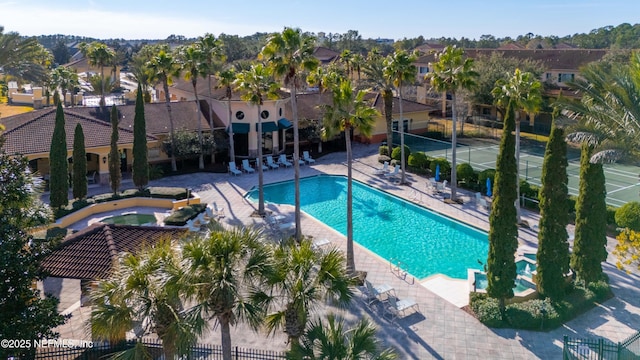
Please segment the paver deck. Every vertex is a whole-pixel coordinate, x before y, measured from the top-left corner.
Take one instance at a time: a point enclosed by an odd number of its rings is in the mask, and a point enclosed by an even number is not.
[[[637,273],[627,274],[616,269],[614,259],[610,257],[603,267],[610,278],[615,297],[554,331],[542,332],[487,328],[459,307],[466,304],[462,281],[450,281],[442,277],[433,277],[425,281],[395,275],[388,262],[355,243],[356,268],[368,272],[367,279],[376,284],[386,283],[393,286],[399,298],[413,298],[419,305],[420,311],[392,322],[386,317],[380,305],[366,306],[363,301],[354,301],[348,309],[324,308],[319,310],[317,317],[333,311],[352,323],[363,317],[368,317],[378,326],[380,339],[397,349],[402,359],[543,359],[562,358],[562,335],[576,337],[604,337],[612,341],[619,341],[640,330],[640,299],[638,290],[640,283]],[[377,161],[377,145],[354,144],[353,177],[358,180],[479,228],[488,230],[488,212],[476,206],[470,193],[459,189],[459,193],[465,200],[465,205],[451,205],[444,203],[442,197],[432,195],[427,191],[426,178],[407,173],[411,185],[398,185],[372,172],[381,166]],[[150,183],[154,186],[176,186],[189,187],[200,195],[203,202],[214,202],[225,208],[224,224],[236,226],[264,226],[264,220],[250,216],[258,205],[249,202],[242,197],[258,182],[257,174],[230,175],[226,174],[199,173],[165,178]],[[271,336],[263,333],[255,334],[242,325],[232,328],[232,343],[237,346],[277,350],[287,349],[286,338],[282,333]],[[315,165],[301,167],[301,177],[319,174],[346,174],[345,153],[333,153],[316,159]],[[318,238],[329,239],[333,245],[346,250],[345,237],[322,223],[303,213],[302,218],[303,233]],[[69,324],[59,329],[63,338],[84,338],[77,322],[88,318],[89,309],[77,308],[72,313],[74,317]],[[293,168],[282,169],[264,172],[264,184],[293,179]],[[520,249],[536,249],[537,240],[533,231],[520,229]],[[267,210],[293,220],[293,206],[267,204]],[[220,344],[219,331],[213,331],[202,338],[202,342]],[[538,214],[523,211],[523,217],[533,223],[538,221]],[[62,295],[69,295],[72,299],[80,294],[65,287]],[[91,187],[90,193],[108,192],[107,188]],[[63,306],[71,306],[76,302],[68,299]],[[613,238],[608,246],[610,251],[615,244]]]

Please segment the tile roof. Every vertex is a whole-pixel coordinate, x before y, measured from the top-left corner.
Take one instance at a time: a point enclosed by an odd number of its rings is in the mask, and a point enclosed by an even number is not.
[[[87,228],[69,236],[48,256],[44,259],[41,266],[52,277],[79,279],[104,279],[110,275],[113,264],[122,253],[134,252],[147,245],[152,245],[165,238],[175,239],[183,236],[187,232],[180,228],[154,227],[146,227],[126,225],[110,225],[102,223],[95,223]]]
[[[574,49],[566,48],[564,49],[465,49],[465,56],[472,58],[476,58],[482,55],[489,56],[494,52],[499,52],[508,57],[524,60],[528,59],[541,62],[546,70],[577,70],[582,66],[588,63],[600,60],[609,50],[603,49]],[[435,61],[435,54],[428,54],[419,58],[415,63],[424,64]]]
[[[12,154],[18,153],[23,155],[39,153],[46,153],[50,152],[51,141],[55,124],[56,108],[50,108],[17,115],[11,117],[3,118],[2,122],[7,130],[3,133],[6,140],[3,147],[7,153]],[[73,146],[75,126],[81,124],[85,138],[85,147],[89,148],[110,145],[111,127],[110,122],[101,120],[93,116],[89,116],[78,110],[86,108],[64,108],[67,149],[72,150]],[[119,129],[119,139],[118,144],[129,144],[133,142],[133,130],[120,124]],[[148,140],[155,140],[154,136],[148,136]]]
[[[310,93],[298,94],[297,100],[298,112],[299,118],[310,119],[321,119],[321,114],[320,105],[330,105],[332,100],[329,93]],[[438,110],[435,107],[404,99],[403,100],[403,113],[425,111],[429,112]],[[378,93],[370,92],[365,95],[365,99],[369,101],[382,115],[384,112],[384,101]],[[393,102],[393,114],[399,114],[399,98],[394,97]],[[285,117],[292,119],[291,106],[286,106]]]
[[[313,54],[320,62],[322,64],[326,64],[330,63],[335,60],[340,56],[340,53],[325,47],[319,46],[314,49]]]

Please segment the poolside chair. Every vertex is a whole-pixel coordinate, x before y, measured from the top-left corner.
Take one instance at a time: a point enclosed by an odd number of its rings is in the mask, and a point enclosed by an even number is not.
[[[478,203],[483,209],[488,210],[489,210],[489,205],[486,199],[482,198],[480,198],[478,202]]]
[[[235,163],[236,162],[229,162],[229,173],[230,173],[234,175],[241,175],[242,173],[237,167]]]
[[[256,167],[257,169],[259,163],[262,167],[263,172],[264,171],[268,171],[270,168],[268,166],[264,165],[264,163],[258,159],[256,159]]]
[[[94,171],[89,175],[87,175],[87,184],[96,184],[96,177],[97,173],[98,172]]]
[[[279,156],[278,163],[285,166],[286,167],[291,167],[292,165],[292,163],[287,160],[285,154],[282,154]]]
[[[328,239],[314,239],[312,243],[312,248],[316,250],[317,250],[331,243]]]
[[[247,173],[254,173],[255,171],[250,165],[248,159],[243,159],[242,162],[242,169]]]
[[[200,225],[195,224],[194,218],[186,222],[186,225],[189,231],[196,232],[200,231]]]
[[[399,175],[400,165],[395,165],[394,170],[391,172],[383,175],[386,177],[395,177]]]
[[[383,163],[383,167],[381,169],[377,169],[374,171],[374,175],[381,175],[385,174],[389,172],[389,163],[390,162],[386,161]]]
[[[389,301],[388,312],[391,316],[392,320],[397,318],[401,312],[404,317],[407,309],[413,308],[417,312],[419,312],[419,307],[417,303],[412,299],[408,299],[398,300],[394,297],[390,296],[388,299]]]
[[[279,169],[279,165],[275,163],[272,156],[268,156],[266,157],[267,161],[267,165],[272,169]]]
[[[366,293],[367,297],[367,304],[370,305],[377,301],[383,301],[392,297],[390,294],[393,293],[393,296],[395,296],[395,291],[393,287],[389,285],[385,284],[374,286],[367,280],[365,280]],[[385,295],[385,299],[381,298]]]
[[[315,163],[315,159],[313,159],[310,155],[308,151],[303,151],[303,160],[308,163]]]
[[[224,218],[225,216],[224,207],[219,207],[216,202],[213,202],[213,209],[215,213],[218,218]]]

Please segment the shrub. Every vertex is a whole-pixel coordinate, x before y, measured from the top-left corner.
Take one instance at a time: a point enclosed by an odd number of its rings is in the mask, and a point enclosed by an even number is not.
[[[198,204],[194,204],[186,206],[174,211],[172,214],[165,218],[164,222],[166,225],[179,226],[184,226],[188,220],[192,219],[198,216],[198,214],[204,211],[207,204],[202,203]]]
[[[606,209],[607,215],[607,224],[609,225],[616,226],[617,223],[615,219],[615,215],[617,210],[618,209],[610,205],[607,205]]]
[[[451,168],[451,164],[444,158],[435,158],[431,161],[430,165],[430,169],[431,171],[435,176],[435,173],[437,165],[440,165],[440,175],[441,179],[450,179]]]
[[[391,158],[389,156],[385,155],[379,155],[378,160],[379,163],[390,162],[391,160]]]
[[[629,202],[617,209],[615,213],[615,222],[617,226],[623,228],[627,228],[634,231],[640,231],[640,203],[633,201],[634,202]]]
[[[187,189],[178,187],[149,187],[147,190],[149,191],[149,195],[154,198],[168,198],[178,200],[187,199]]]
[[[461,163],[457,165],[457,175],[458,181],[462,181],[466,183],[467,184],[469,184],[474,176],[474,171],[471,165],[467,163]]]
[[[160,166],[155,165],[151,165],[149,168],[149,180],[156,180],[162,178],[164,174],[164,169]]]
[[[408,158],[408,164],[410,167],[422,169],[427,169],[429,165],[430,161],[427,155],[423,152],[415,152],[417,153],[410,154]]]
[[[487,190],[486,185],[486,179],[489,178],[491,179],[491,183],[495,185],[495,169],[485,169],[478,174],[478,183],[480,184],[481,192],[485,194]]]
[[[389,155],[388,151],[389,147],[386,145],[381,145],[379,148],[379,155]]]
[[[401,148],[399,147],[394,147],[392,153],[391,158],[399,161],[401,156]],[[406,145],[404,146],[405,156],[405,161],[407,161],[409,156],[411,153],[410,148]]]

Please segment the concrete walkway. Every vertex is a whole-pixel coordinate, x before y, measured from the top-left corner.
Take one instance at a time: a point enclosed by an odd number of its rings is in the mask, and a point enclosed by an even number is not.
[[[385,316],[380,306],[367,307],[359,298],[347,309],[338,309],[328,306],[317,311],[317,316],[323,316],[330,312],[337,313],[351,323],[368,316],[378,327],[380,340],[397,349],[403,359],[556,359],[562,357],[562,335],[574,337],[602,337],[618,342],[640,329],[640,299],[638,290],[640,279],[637,274],[627,274],[615,269],[615,259],[610,257],[604,267],[610,278],[615,297],[560,328],[549,332],[538,332],[487,328],[460,308],[468,302],[467,282],[455,281],[439,276],[416,280],[410,276],[400,277],[392,270],[389,263],[355,243],[356,267],[368,272],[367,279],[376,284],[386,283],[393,286],[399,299],[410,298],[417,300],[420,311],[392,322]],[[400,186],[378,175],[373,175],[373,171],[381,166],[377,161],[377,145],[354,144],[354,178],[369,185],[402,197],[425,207],[488,231],[488,211],[477,207],[472,200],[473,194],[460,190],[460,194],[465,200],[465,205],[447,205],[441,196],[433,196],[426,188],[426,178],[412,174],[406,174],[411,184]],[[199,194],[204,202],[216,204],[225,208],[224,224],[236,226],[265,226],[264,220],[250,216],[258,206],[243,199],[246,192],[258,184],[257,174],[234,176],[226,174],[199,173],[161,179],[151,182],[151,186],[172,186],[189,187]],[[232,328],[232,341],[234,346],[276,350],[287,349],[286,337],[279,333],[272,336],[264,333],[255,334],[243,325]],[[333,153],[317,159],[314,165],[301,167],[301,177],[321,174],[346,174],[345,153]],[[303,213],[302,220],[303,233],[318,238],[327,238],[336,247],[346,250],[345,237],[311,217]],[[88,309],[80,308],[70,312],[74,315],[69,324],[59,329],[63,338],[86,338],[78,333],[77,321],[88,319]],[[265,172],[265,184],[293,179],[293,168]],[[520,250],[536,249],[537,244],[536,234],[529,230],[520,230]],[[293,220],[293,207],[267,204],[268,210]],[[220,335],[217,330],[203,337],[202,342],[220,344]],[[538,223],[538,214],[523,211],[523,217],[533,223]],[[110,192],[107,188],[91,188],[91,193]],[[609,249],[613,248],[615,239],[611,239]],[[72,306],[76,302],[72,300],[64,303]],[[124,188],[133,186],[125,183]]]

